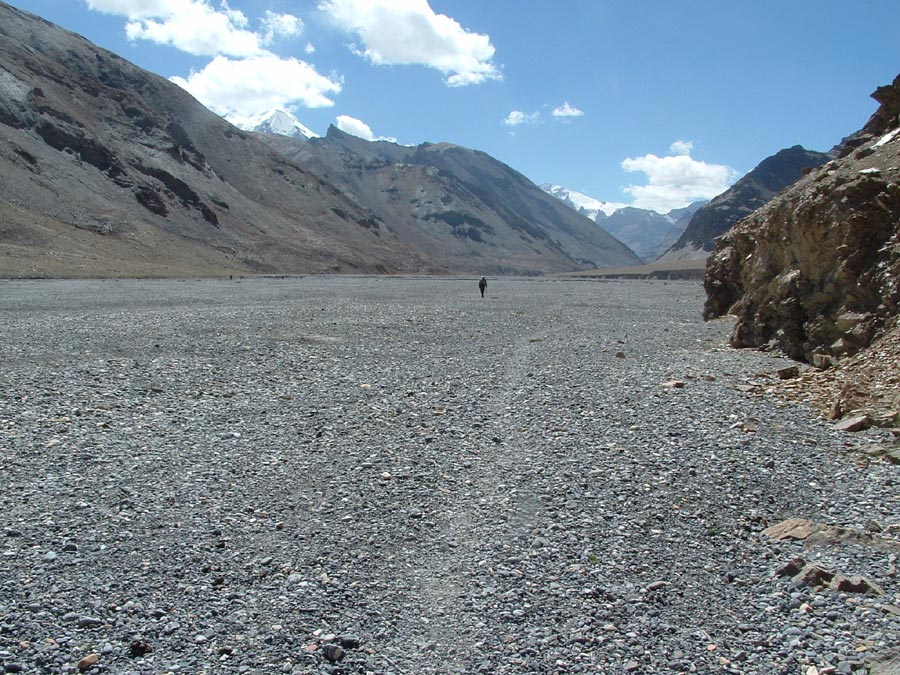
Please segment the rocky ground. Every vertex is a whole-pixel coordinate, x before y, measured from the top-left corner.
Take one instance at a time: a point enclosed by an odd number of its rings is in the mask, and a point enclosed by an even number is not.
[[[900,615],[896,562],[900,546],[900,468],[867,450],[894,442],[887,430],[840,433],[813,408],[760,393],[747,383],[788,364],[770,355],[724,347],[731,324],[700,321],[704,289],[695,282],[492,280],[482,301],[474,279],[310,278],[219,281],[0,281],[0,671],[32,673],[375,673],[380,675],[490,673],[897,673]]]

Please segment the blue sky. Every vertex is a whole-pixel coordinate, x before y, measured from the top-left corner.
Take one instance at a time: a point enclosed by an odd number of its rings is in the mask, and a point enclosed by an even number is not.
[[[877,106],[868,94],[900,73],[900,2],[889,0],[319,0],[31,0],[12,0],[11,4],[59,24],[155,73],[175,79],[215,111],[249,114],[274,106],[288,109],[313,131],[323,135],[330,123],[369,138],[390,138],[406,144],[447,141],[488,152],[538,183],[553,182],[603,200],[665,211],[696,199],[712,197],[767,156],[794,144],[825,151],[862,126]]]

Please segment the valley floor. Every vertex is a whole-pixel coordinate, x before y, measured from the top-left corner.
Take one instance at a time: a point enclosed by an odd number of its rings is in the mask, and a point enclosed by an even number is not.
[[[310,277],[283,279],[148,281],[0,281],[0,671],[35,673],[355,673],[398,674],[507,673],[887,673],[900,637],[900,588],[895,573],[900,544],[900,468],[866,454],[887,432],[838,433],[811,408],[748,394],[746,381],[787,364],[771,356],[725,347],[729,324],[700,320],[704,292],[697,282],[492,279],[482,300],[475,279]],[[837,575],[862,575],[884,593],[836,591],[792,579],[784,568],[796,557]],[[772,541],[762,531],[792,516],[846,528],[817,539]]]

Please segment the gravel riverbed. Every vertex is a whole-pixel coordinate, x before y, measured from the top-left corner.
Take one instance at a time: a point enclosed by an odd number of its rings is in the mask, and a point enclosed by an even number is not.
[[[726,348],[728,322],[702,323],[703,287],[693,282],[494,279],[481,300],[476,279],[311,277],[167,281],[0,281],[0,673],[371,673],[380,675],[508,673],[887,673],[900,637],[900,589],[895,574],[900,542],[900,469],[865,450],[888,441],[885,432],[838,433],[811,409],[747,392],[746,382],[789,364],[771,355]],[[796,580],[783,570],[796,557],[836,574],[865,576],[876,592],[843,592]],[[771,540],[761,531],[793,516],[847,529],[841,541]]]

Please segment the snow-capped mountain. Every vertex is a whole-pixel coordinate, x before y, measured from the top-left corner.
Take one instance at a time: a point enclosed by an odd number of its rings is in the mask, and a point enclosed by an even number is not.
[[[546,183],[540,186],[547,193],[559,199],[577,211],[597,222],[601,220],[600,213],[604,216],[610,216],[616,211],[627,206],[623,203],[617,203],[598,200],[579,192],[557,185]]]
[[[540,187],[546,192],[556,197],[572,208],[591,219],[616,238],[627,245],[644,261],[652,261],[667,249],[685,229],[692,215],[704,202],[698,202],[683,209],[676,209],[666,214],[661,214],[651,210],[635,208],[626,204],[602,201],[558,185],[544,184]]]
[[[275,135],[279,135],[302,139],[319,138],[317,134],[304,125],[290,113],[280,109],[272,109],[249,116],[244,116],[233,113],[225,116],[226,120],[242,130]]]

